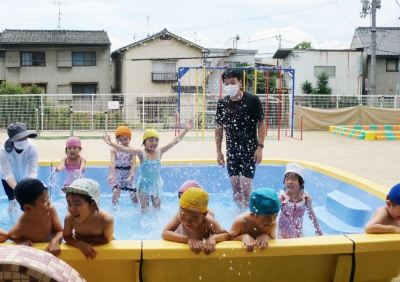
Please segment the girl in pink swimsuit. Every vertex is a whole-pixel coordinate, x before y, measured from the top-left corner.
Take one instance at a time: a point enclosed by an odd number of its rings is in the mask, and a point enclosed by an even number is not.
[[[66,144],[65,152],[67,156],[62,159],[59,166],[54,171],[59,172],[65,169],[66,171],[66,179],[64,183],[64,187],[70,185],[73,181],[77,179],[84,178],[83,172],[85,171],[86,159],[80,156],[80,152],[82,149],[81,145],[81,141],[78,137],[72,136],[67,139]]]
[[[289,163],[286,167],[285,177],[284,181],[285,187],[284,191],[280,191],[279,199],[281,203],[281,210],[278,223],[278,238],[282,239],[289,238],[296,238],[303,237],[303,217],[306,210],[315,228],[315,235],[319,236],[323,235],[312,207],[312,198],[304,189],[304,169],[296,163]]]

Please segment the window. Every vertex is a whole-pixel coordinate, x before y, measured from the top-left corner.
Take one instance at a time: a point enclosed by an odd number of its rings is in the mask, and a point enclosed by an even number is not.
[[[314,66],[314,76],[316,76],[322,72],[323,72],[327,73],[329,77],[335,77],[336,71],[336,67],[334,66]]]
[[[45,66],[45,52],[21,52],[21,59],[20,57],[21,62],[21,66]]]
[[[397,58],[391,58],[389,59],[390,58],[386,59],[386,71],[389,72],[398,72],[399,70],[398,66],[399,64],[399,59]]]
[[[159,81],[163,82],[168,81],[177,81],[178,77],[176,70],[176,63],[172,62],[153,62],[152,82],[153,81]]]
[[[92,96],[93,95],[86,95],[88,94],[96,94],[97,92],[97,84],[72,84],[72,94],[87,94],[85,95],[80,96],[76,96],[74,97],[87,98],[91,98]]]
[[[94,52],[73,52],[72,55],[72,65],[75,66],[96,66],[96,53]]]
[[[5,57],[5,51],[4,50],[0,50],[0,57]]]

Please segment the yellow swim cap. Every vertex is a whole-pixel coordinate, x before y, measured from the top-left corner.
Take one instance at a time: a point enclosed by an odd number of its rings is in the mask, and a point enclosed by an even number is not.
[[[201,189],[195,188],[188,188],[182,195],[180,199],[180,203],[179,204],[181,208],[192,211],[201,213],[205,213],[208,209],[208,201],[209,197],[207,192]]]
[[[143,136],[143,141],[144,141],[148,138],[153,137],[159,139],[159,135],[158,132],[154,129],[146,129]]]

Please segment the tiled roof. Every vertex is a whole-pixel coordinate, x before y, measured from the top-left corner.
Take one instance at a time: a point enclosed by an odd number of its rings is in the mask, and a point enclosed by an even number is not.
[[[0,35],[0,44],[89,44],[112,45],[108,37],[107,32],[103,31],[70,30],[17,30],[5,29]]]
[[[400,27],[377,27],[376,30],[377,38],[376,43],[377,41],[376,56],[400,56]],[[367,55],[371,55],[371,48],[370,48],[372,36],[371,33],[371,27],[358,27],[355,32],[358,36],[361,42],[362,46],[367,54]]]
[[[120,48],[112,52],[112,53],[117,52],[124,51],[129,48],[145,42],[152,39],[157,37],[161,35],[170,35],[184,42],[194,46],[200,49],[204,49],[208,51],[210,51],[209,50],[203,47],[185,39],[174,34],[170,32],[166,29],[164,28],[163,30],[148,37],[144,39],[130,44],[126,46]]]

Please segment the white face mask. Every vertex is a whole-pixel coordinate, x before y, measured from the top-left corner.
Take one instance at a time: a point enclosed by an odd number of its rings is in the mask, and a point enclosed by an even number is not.
[[[14,143],[14,147],[19,150],[23,150],[27,148],[29,144],[28,138],[27,140],[19,141],[15,141]]]
[[[238,93],[239,89],[238,85],[237,84],[235,85],[224,85],[224,91],[231,97],[233,97]]]

